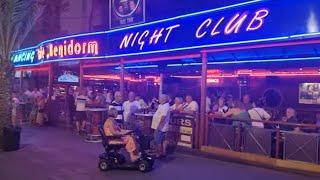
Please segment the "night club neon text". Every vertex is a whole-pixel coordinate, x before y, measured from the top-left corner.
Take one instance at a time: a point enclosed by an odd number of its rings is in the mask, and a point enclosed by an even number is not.
[[[205,20],[195,28],[195,32],[194,36],[199,39],[209,36],[209,37],[213,37],[219,35],[228,35],[256,31],[263,27],[265,20],[269,14],[269,10],[265,9],[261,9],[253,12],[246,11],[242,13],[237,13],[232,16],[228,18],[224,16],[216,18],[209,17]],[[139,32],[134,32],[127,34],[123,37],[121,42],[119,46],[120,49],[126,49],[138,46],[140,51],[142,51],[146,45],[155,46],[160,43],[167,43],[170,39],[170,37],[174,35],[173,31],[175,34],[179,33],[179,29],[184,28],[193,28],[191,27],[182,27],[190,24],[186,23],[184,24],[176,24],[171,26],[165,27],[160,27],[154,30],[147,29],[143,31]]]
[[[128,34],[124,37],[120,45],[120,49],[127,48],[129,47],[129,44],[132,48],[135,44],[138,44],[140,48],[141,51],[147,42],[150,46],[152,44],[156,45],[159,41],[160,38],[162,37],[164,43],[166,43],[168,40],[173,30],[180,27],[180,23],[175,25],[164,28],[157,29],[152,32],[150,30],[146,30],[141,33],[139,32]],[[147,39],[148,37],[148,41]]]
[[[221,17],[217,22],[218,23],[214,23],[214,20],[211,18],[206,19],[198,28],[196,32],[196,37],[198,38],[202,38],[206,36],[206,35],[215,36],[219,34],[224,33],[224,35],[235,34],[239,33],[242,30],[245,32],[254,31],[258,30],[259,29],[263,26],[265,19],[269,14],[269,11],[266,9],[262,9],[255,12],[253,18],[249,19],[250,14],[246,12],[241,14],[239,13],[235,14],[228,22],[225,17]],[[242,29],[241,28],[246,25],[244,23],[249,22],[246,26],[246,28]],[[222,26],[223,22],[227,22],[225,26]]]

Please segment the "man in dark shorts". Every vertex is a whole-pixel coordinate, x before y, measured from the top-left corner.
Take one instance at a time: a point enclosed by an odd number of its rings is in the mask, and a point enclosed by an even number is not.
[[[76,126],[77,133],[80,134],[80,132],[85,130],[85,127],[87,118],[86,109],[86,105],[89,100],[89,99],[86,94],[86,91],[81,89],[79,95],[75,98],[76,112],[75,114]]]

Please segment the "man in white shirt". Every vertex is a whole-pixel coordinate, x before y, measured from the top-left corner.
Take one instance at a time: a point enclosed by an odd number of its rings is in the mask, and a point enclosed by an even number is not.
[[[86,104],[88,103],[89,99],[86,95],[86,91],[81,89],[79,94],[75,99],[76,113],[75,117],[76,115],[75,121],[76,119],[76,129],[78,134],[80,134],[81,131],[84,131],[87,118],[86,109]]]
[[[196,114],[198,112],[199,108],[198,103],[195,101],[193,99],[191,95],[187,95],[186,98],[186,102],[183,107],[183,111],[186,113]]]
[[[252,120],[261,120],[259,121],[268,120],[272,117],[262,108],[261,109],[262,105],[260,101],[258,101],[253,104],[253,108],[249,110],[248,111],[251,121]],[[252,124],[252,126],[262,128],[264,128],[264,124],[261,122],[255,122],[253,121]]]
[[[123,112],[122,97],[120,91],[116,91],[114,95],[115,99],[109,106],[109,110],[114,108],[115,109],[117,110],[117,114],[116,121],[119,123],[123,124]]]
[[[165,156],[165,154],[166,146],[164,142],[165,138],[166,131],[167,133],[169,129],[170,115],[170,106],[168,102],[168,96],[166,95],[160,95],[159,100],[160,106],[159,104],[158,108],[153,117],[151,128],[154,129],[154,139],[156,146],[156,150],[157,156]]]
[[[130,92],[128,96],[128,100],[123,103],[123,116],[124,122],[126,125],[128,129],[133,129],[135,128],[135,124],[134,120],[135,118],[134,116],[136,112],[140,109],[140,106],[138,102],[136,101],[135,100],[135,94],[134,92]]]

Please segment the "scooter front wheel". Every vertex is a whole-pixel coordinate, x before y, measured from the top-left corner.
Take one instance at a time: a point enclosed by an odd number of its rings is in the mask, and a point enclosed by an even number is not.
[[[108,161],[106,160],[100,160],[99,163],[99,169],[102,171],[106,171],[110,169],[110,165]]]
[[[145,173],[145,172],[149,172],[151,170],[151,166],[149,162],[144,160],[143,160],[138,163],[138,167],[139,171]]]

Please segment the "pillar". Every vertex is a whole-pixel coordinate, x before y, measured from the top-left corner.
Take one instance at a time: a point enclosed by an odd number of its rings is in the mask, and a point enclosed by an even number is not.
[[[19,84],[19,89],[20,93],[23,93],[23,74],[24,72],[21,68],[20,73],[20,77],[19,81],[20,79]]]
[[[162,93],[163,95],[163,86],[164,74],[162,73],[160,73],[160,78],[159,91],[159,98]]]
[[[124,78],[125,74],[124,76],[125,71],[124,66],[124,60],[125,59],[121,58],[120,63],[120,92],[123,99],[124,97],[124,84],[125,82]]]
[[[84,71],[83,64],[84,63],[80,62],[80,78],[79,76],[80,80],[80,83],[79,81],[80,87],[81,88],[85,87],[84,86],[84,80],[83,75],[84,77]]]
[[[207,115],[206,110],[206,106],[207,88],[207,54],[203,52],[201,53],[202,57],[202,62],[201,81],[201,94],[200,113],[200,117],[198,125],[199,125],[198,132],[199,141],[198,142],[198,147],[200,148],[204,143],[205,136],[208,136],[205,134],[206,122]]]
[[[53,94],[53,83],[54,77],[53,72],[54,74],[53,70],[54,72],[53,68],[53,64],[51,62],[49,65],[49,74],[48,79],[49,77],[48,82],[48,91],[49,91],[48,93],[49,97],[48,95],[49,101],[50,101]]]

